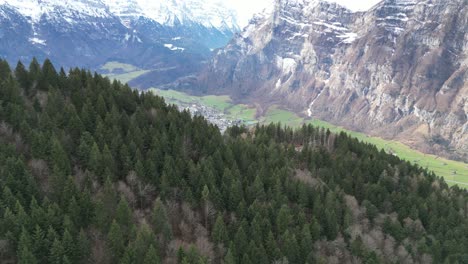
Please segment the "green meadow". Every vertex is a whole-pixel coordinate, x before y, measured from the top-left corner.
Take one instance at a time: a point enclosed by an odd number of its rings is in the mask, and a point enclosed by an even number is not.
[[[137,71],[120,74],[112,75],[105,75],[110,78],[118,80],[123,83],[127,83],[132,80],[144,74],[149,72],[149,70],[139,70]]]
[[[264,116],[259,119],[260,123],[266,124],[273,123],[280,123],[286,126],[295,127],[301,126],[302,125],[304,120],[296,114],[290,111],[285,110],[280,108],[277,106],[271,106],[266,112],[265,116]]]
[[[399,142],[391,140],[387,140],[377,137],[371,137],[359,132],[351,131],[317,119],[304,118],[288,110],[279,108],[278,106],[272,106],[267,110],[263,116],[257,117],[257,112],[255,107],[242,104],[233,104],[228,96],[192,96],[185,93],[171,90],[150,89],[155,93],[165,98],[168,103],[175,104],[185,104],[196,103],[205,105],[216,109],[224,113],[227,117],[242,120],[248,124],[260,123],[264,124],[273,123],[280,123],[287,126],[296,127],[306,124],[311,124],[329,129],[333,132],[339,132],[343,131],[360,140],[374,145],[384,150],[412,163],[435,172],[439,176],[443,177],[449,185],[457,185],[464,188],[468,188],[468,164],[462,162],[454,161],[423,153],[413,149]]]
[[[137,67],[133,65],[123,63],[115,62],[108,62],[102,66],[101,69],[107,73],[103,74],[111,79],[115,79],[123,83],[127,83],[132,80],[135,79],[144,74],[150,72],[150,70],[144,70]]]
[[[101,70],[103,70],[107,71],[112,74],[113,72],[118,71],[127,72],[132,72],[140,70],[139,68],[133,65],[129,64],[122,63],[118,62],[115,62],[111,61],[113,62],[108,62],[101,67]]]

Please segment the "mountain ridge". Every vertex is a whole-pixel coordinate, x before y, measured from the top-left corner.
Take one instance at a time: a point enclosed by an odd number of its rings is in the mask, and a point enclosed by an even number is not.
[[[14,9],[34,22],[39,22],[42,16],[49,16],[58,10],[62,12],[61,16],[67,16],[71,13],[85,14],[94,17],[108,17],[113,16],[122,17],[145,17],[155,21],[162,25],[166,25],[173,26],[178,23],[199,23],[206,27],[212,27],[221,30],[228,30],[235,31],[239,29],[236,19],[236,14],[235,10],[229,8],[220,1],[202,1],[198,0],[182,1],[169,1],[157,2],[145,0],[116,1],[110,0],[87,0],[67,1],[45,0],[47,1],[33,0],[1,0],[0,5],[6,5]]]
[[[58,65],[65,67],[81,66],[97,70],[107,62],[115,61],[134,65],[138,67],[154,71],[144,76],[146,81],[159,83],[161,74],[173,78],[193,74],[211,55],[212,50],[225,45],[238,30],[235,11],[225,5],[205,4],[200,6],[201,0],[162,2],[142,1],[123,1],[81,0],[77,1],[1,0],[0,5],[0,56],[7,59],[12,65],[19,60],[28,61],[35,57],[41,60],[49,58]],[[157,19],[162,13],[166,13],[166,18]],[[169,72],[163,69],[176,69]]]

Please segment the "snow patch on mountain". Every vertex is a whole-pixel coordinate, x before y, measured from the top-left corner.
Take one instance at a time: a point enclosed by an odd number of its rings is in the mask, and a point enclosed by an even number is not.
[[[36,37],[32,38],[29,38],[29,41],[34,44],[45,45],[46,45],[46,40],[41,39]]]
[[[349,33],[345,33],[342,35],[338,35],[337,37],[341,39],[343,43],[350,44],[354,42],[358,37],[358,34],[351,32]]]
[[[172,45],[174,44],[164,44],[164,48],[165,47],[170,50],[173,51],[183,51],[186,49],[184,48],[179,47]]]
[[[345,7],[354,12],[361,12],[366,11],[370,9],[378,3],[382,1],[380,0],[326,0],[329,2],[333,2]]]

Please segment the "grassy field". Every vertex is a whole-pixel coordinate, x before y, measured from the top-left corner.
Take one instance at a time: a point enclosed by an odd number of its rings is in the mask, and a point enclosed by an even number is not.
[[[137,71],[120,74],[110,75],[105,75],[110,78],[118,80],[123,83],[127,83],[132,80],[144,74],[149,72],[149,70],[139,70]]]
[[[334,132],[339,132],[343,131],[362,141],[376,145],[378,148],[394,154],[403,159],[433,171],[439,176],[444,177],[449,185],[457,185],[464,188],[468,188],[468,164],[461,162],[453,161],[427,154],[414,150],[407,146],[397,141],[386,140],[381,138],[368,136],[362,133],[351,131],[320,120],[312,119],[305,119],[290,111],[285,110],[275,106],[270,107],[262,117],[256,118],[256,109],[247,105],[237,104],[233,104],[228,96],[210,96],[198,97],[189,95],[181,92],[152,89],[153,92],[165,98],[167,102],[175,104],[182,103],[186,104],[191,103],[199,103],[217,109],[225,114],[230,118],[243,120],[249,124],[258,122],[266,124],[273,122],[276,123],[280,122],[285,125],[293,127],[298,127],[305,123],[327,128]]]
[[[274,123],[280,123],[287,126],[293,127],[297,127],[302,125],[304,120],[296,114],[290,111],[284,110],[277,107],[279,106],[271,106],[267,111],[264,117],[260,118],[260,122],[265,124]]]
[[[225,112],[227,111],[232,118],[242,120],[257,122],[255,116],[256,118],[256,109],[243,104],[239,104],[237,105],[233,105],[226,109]]]
[[[112,74],[115,71],[119,70],[127,73],[132,72],[139,71],[140,69],[134,65],[117,62],[108,62],[100,68],[103,70],[107,71]]]
[[[103,74],[111,79],[115,79],[118,80],[123,83],[127,83],[132,80],[144,74],[149,72],[149,70],[144,70],[137,67],[133,65],[116,62],[108,62],[100,68],[104,71],[106,72]]]

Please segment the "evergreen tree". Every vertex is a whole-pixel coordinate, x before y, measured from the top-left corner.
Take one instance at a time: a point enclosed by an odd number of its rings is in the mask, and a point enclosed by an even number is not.
[[[24,65],[20,60],[17,64],[15,71],[15,76],[18,82],[23,89],[25,89],[26,93],[27,93],[27,95],[31,85],[31,81],[28,73]]]
[[[157,199],[155,202],[152,213],[152,223],[156,234],[157,234],[161,235],[166,242],[172,240],[172,229],[168,219],[167,213],[164,205],[160,199]]]
[[[112,258],[113,258],[114,262],[118,262],[123,253],[125,249],[125,243],[121,228],[120,227],[116,221],[114,220],[111,225],[107,238],[108,244]]]
[[[298,243],[295,235],[290,233],[289,231],[286,231],[282,239],[284,241],[283,250],[283,255],[286,256],[290,263],[299,263],[299,259],[298,259],[300,251]]]
[[[47,245],[46,237],[44,232],[40,226],[36,225],[34,232],[32,236],[32,250],[38,262],[46,262],[47,260],[47,252],[49,249]]]
[[[238,257],[242,257],[242,254],[247,251],[248,246],[248,242],[247,236],[242,226],[241,226],[236,233],[234,238],[234,242],[237,254],[238,253],[243,253]]]
[[[40,90],[48,90],[50,86],[55,87],[57,86],[58,76],[56,70],[49,59],[46,59],[43,64],[42,67],[42,73],[40,78],[39,79],[39,83],[38,85]]]
[[[159,264],[160,262],[159,258],[153,245],[150,245],[149,249],[148,250],[144,259],[144,264]]]
[[[75,242],[72,236],[68,230],[69,229],[65,229],[62,240],[63,249],[64,257],[67,257],[69,261],[74,261],[76,258],[76,251]]]
[[[219,214],[215,222],[212,233],[212,238],[215,243],[222,244],[228,241],[228,236],[227,229],[224,222],[223,218],[221,214]]]
[[[280,210],[279,209],[278,215],[276,220],[277,232],[281,234],[285,232],[288,228],[289,225],[291,221],[291,214],[287,205],[283,205]]]
[[[50,250],[49,261],[49,263],[56,264],[61,264],[63,260],[64,254],[64,249],[62,244],[61,241],[56,238],[54,241]]]
[[[73,223],[73,225],[79,227],[82,223],[82,218],[80,205],[79,205],[77,199],[76,201],[75,196],[71,196],[73,197],[69,200],[68,209],[67,207],[68,214]]]
[[[301,262],[306,263],[307,263],[309,258],[309,254],[313,251],[313,242],[312,237],[309,226],[305,224],[302,229],[301,235],[300,246],[300,250]]]
[[[86,263],[88,262],[88,258],[90,254],[90,242],[86,234],[83,229],[81,229],[77,239],[76,248],[76,253],[75,253],[77,261],[80,263]]]
[[[29,66],[29,73],[32,79],[37,81],[41,74],[41,67],[39,63],[35,57],[34,57],[31,62]]]
[[[238,262],[236,261],[233,253],[231,249],[230,248],[227,252],[226,256],[224,258],[224,263],[227,264],[234,264]]]
[[[111,223],[114,218],[114,216],[117,206],[117,194],[109,177],[105,182],[104,187],[103,194],[101,198],[96,204],[95,217],[95,221],[99,227],[107,232]]]
[[[50,226],[49,225],[47,232],[45,242],[45,247],[49,249],[50,250],[52,248],[53,244],[58,237],[58,235],[54,229]],[[48,257],[50,256],[49,254]]]
[[[249,264],[253,264],[253,263],[249,257],[248,254],[244,254],[242,258],[241,264],[242,263]]]
[[[23,247],[19,253],[18,256],[18,264],[34,264],[38,263],[37,259],[36,258],[32,252],[26,247]]]
[[[124,196],[122,196],[117,206],[116,215],[116,219],[117,223],[125,230],[124,234],[128,232],[128,228],[131,226],[132,222],[132,213],[127,201]]]
[[[29,232],[23,227],[19,240],[18,245],[18,250],[17,254],[19,262],[29,263],[30,261],[34,261],[31,263],[36,263],[37,261],[32,251],[33,246]]]
[[[315,217],[313,217],[311,221],[311,225],[310,229],[312,240],[315,241],[319,239],[320,237],[321,230],[321,226],[320,225]]]
[[[336,217],[334,210],[328,208],[326,209],[325,210],[325,230],[327,238],[331,240],[334,240],[338,234],[338,225]]]
[[[138,230],[138,232],[135,239],[132,243],[132,246],[131,251],[134,258],[135,263],[142,263],[150,245],[152,245],[156,239],[154,235],[152,233],[148,226],[144,225]],[[162,252],[159,252],[160,257]]]
[[[100,175],[103,171],[102,170],[102,166],[101,160],[102,162],[101,154],[98,146],[95,142],[92,146],[89,156],[88,165],[89,169],[97,175],[100,176]]]
[[[70,164],[70,160],[68,159],[68,155],[63,148],[61,143],[60,142],[57,138],[52,138],[51,160],[50,160],[52,164],[58,168],[61,173],[68,176],[71,172]]]
[[[0,80],[4,80],[10,77],[12,72],[11,73],[11,69],[7,61],[5,60],[1,60],[0,58]]]
[[[112,177],[112,178],[116,178],[114,176],[116,172],[116,168],[114,158],[109,148],[106,143],[106,145],[104,147],[102,154],[102,167],[107,168],[110,170]]]
[[[271,263],[279,259],[280,255],[280,251],[278,247],[277,243],[272,232],[270,231],[268,235],[267,239],[265,243],[267,252],[269,252],[268,258],[269,256],[269,262]]]

